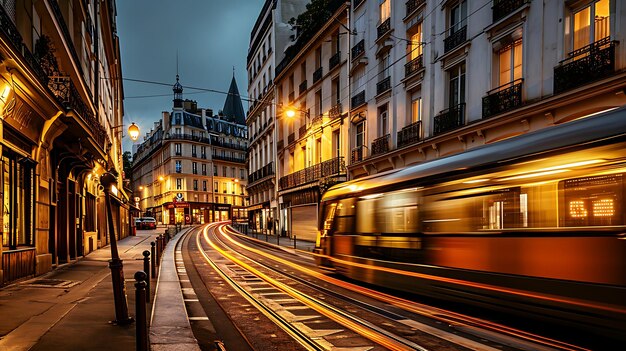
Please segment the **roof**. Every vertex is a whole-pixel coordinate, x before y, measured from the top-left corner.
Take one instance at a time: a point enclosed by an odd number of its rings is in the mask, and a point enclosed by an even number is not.
[[[245,125],[245,114],[242,103],[238,88],[236,82],[234,75],[233,77],[230,86],[228,94],[222,112],[225,117],[227,121],[233,122],[239,124]]]

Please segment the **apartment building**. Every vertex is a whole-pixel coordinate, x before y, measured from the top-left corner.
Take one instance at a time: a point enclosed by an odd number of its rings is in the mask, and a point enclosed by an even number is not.
[[[291,237],[307,240],[316,240],[319,198],[325,190],[332,185],[346,180],[345,154],[347,154],[348,127],[347,112],[349,97],[347,86],[349,71],[348,43],[352,35],[348,27],[349,4],[343,1],[327,1],[326,6],[310,6],[293,21],[297,29],[294,41],[284,50],[285,56],[276,67],[275,88],[277,111],[277,156],[278,200],[280,211],[280,229]]]
[[[356,178],[442,157],[539,129],[577,119],[624,105],[626,47],[617,44],[624,41],[624,2],[612,0],[586,1],[553,1],[505,0],[483,1],[458,0],[444,1],[410,0],[404,3],[385,0],[354,0],[352,4],[350,27],[357,32],[351,47],[350,88],[350,161],[348,166],[350,178]]]
[[[274,82],[275,68],[284,56],[283,48],[291,41],[290,35],[295,33],[287,22],[305,10],[306,2],[300,1],[266,0],[251,32],[249,51],[247,56],[249,109],[246,122],[250,138],[250,147],[248,155],[248,168],[250,172],[248,182],[250,229],[258,231],[268,231],[275,232],[278,224],[278,204],[276,174],[276,135],[275,131],[276,113],[276,103],[274,91]]]
[[[196,101],[183,99],[183,87],[177,74],[176,82],[173,87],[174,98],[172,112],[163,112],[162,117],[146,135],[133,156],[132,179],[134,195],[139,198],[139,206],[144,216],[154,216],[159,223],[168,224],[197,224],[236,219],[247,220],[247,182],[246,151],[248,147],[248,135],[245,123],[245,115],[234,76],[222,111],[216,114],[210,109],[198,108]]]
[[[106,170],[122,175],[121,145],[123,112],[120,52],[117,34],[115,1],[71,0],[65,1],[49,0],[32,2],[28,1],[6,0],[0,2],[0,147],[2,167],[0,182],[4,212],[0,219],[0,285],[26,277],[45,273],[62,264],[70,262],[101,246],[107,245],[109,240],[103,191],[111,192],[115,235],[122,237],[129,235],[129,216],[128,193],[124,188],[121,175],[111,189],[101,189],[99,178]]]

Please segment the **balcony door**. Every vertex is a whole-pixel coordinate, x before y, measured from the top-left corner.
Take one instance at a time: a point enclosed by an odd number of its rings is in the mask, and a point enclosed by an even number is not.
[[[588,3],[586,6],[573,11],[572,34],[573,32],[573,51],[580,49],[590,44],[606,37],[610,36],[610,0],[600,0]]]
[[[465,72],[466,74],[465,62],[454,67],[449,71],[449,108],[452,108],[460,104],[465,102]]]

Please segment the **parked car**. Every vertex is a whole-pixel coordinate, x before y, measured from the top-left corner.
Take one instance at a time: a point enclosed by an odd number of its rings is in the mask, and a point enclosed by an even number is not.
[[[140,217],[135,220],[135,225],[137,230],[144,229],[156,229],[157,225],[155,218],[151,217]]]

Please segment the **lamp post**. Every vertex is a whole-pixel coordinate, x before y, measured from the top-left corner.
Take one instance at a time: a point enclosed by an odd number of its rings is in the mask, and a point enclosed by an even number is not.
[[[132,122],[127,131],[129,136],[132,141],[137,141],[140,133],[140,130],[138,126],[133,122]],[[112,131],[116,129],[120,128],[124,126],[123,124],[119,125],[110,127]]]
[[[111,260],[109,260],[109,267],[111,271],[116,319],[112,322],[119,325],[125,325],[133,322],[132,318],[128,316],[128,309],[126,297],[125,284],[123,269],[123,263],[119,256],[116,239],[114,222],[113,220],[110,193],[112,185],[117,184],[117,173],[113,168],[100,177],[100,182],[104,189],[106,210],[108,219],[109,231],[109,237],[111,252]]]

